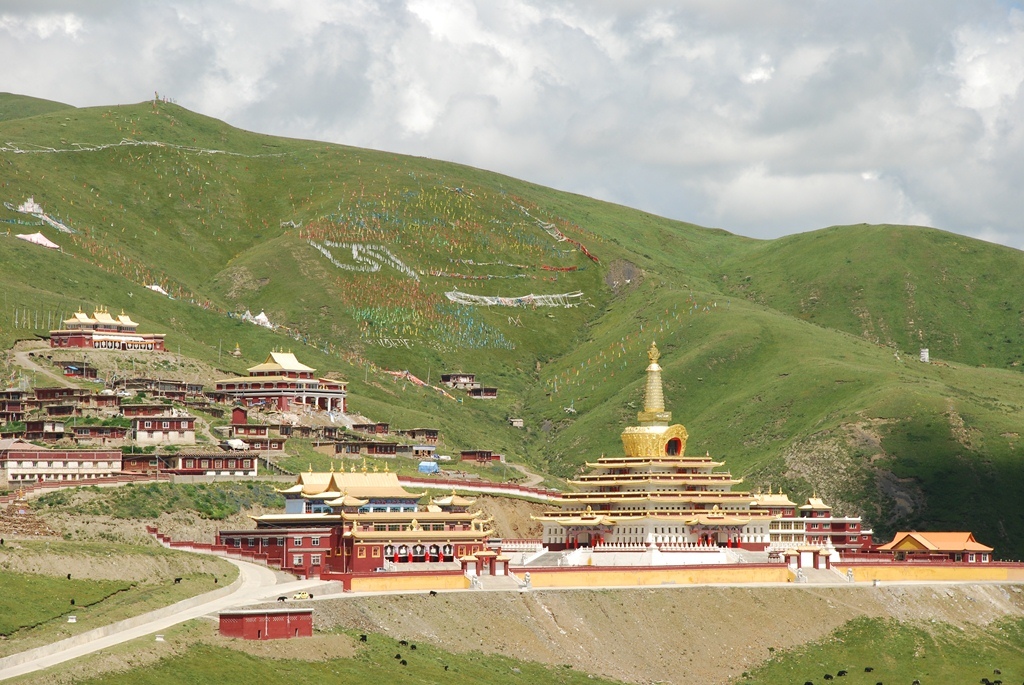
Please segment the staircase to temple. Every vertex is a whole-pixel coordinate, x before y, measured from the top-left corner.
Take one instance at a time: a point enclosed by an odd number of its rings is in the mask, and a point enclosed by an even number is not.
[[[831,584],[844,583],[848,582],[846,577],[831,569],[825,569],[803,568],[801,570],[806,580],[804,582],[811,584]]]
[[[520,590],[520,583],[512,577],[501,575],[483,575],[478,577],[480,589],[487,590]]]
[[[527,564],[528,567],[554,567],[559,565],[559,560],[563,557],[564,553],[563,551],[550,551],[541,555]]]

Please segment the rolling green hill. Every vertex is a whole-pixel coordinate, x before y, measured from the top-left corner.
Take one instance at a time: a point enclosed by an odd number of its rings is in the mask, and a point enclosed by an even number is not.
[[[10,208],[0,209],[11,235],[39,230],[63,247],[57,253],[0,235],[1,347],[40,334],[81,305],[125,309],[149,331],[166,331],[168,347],[234,374],[263,359],[272,348],[292,348],[307,365],[348,378],[352,409],[402,427],[439,426],[448,448],[491,448],[559,477],[573,476],[587,458],[620,450],[618,434],[640,408],[647,346],[655,339],[661,349],[669,408],[691,434],[689,450],[721,456],[749,487],[783,487],[796,498],[818,491],[844,512],[863,513],[882,538],[900,527],[971,529],[1007,557],[1024,553],[1024,508],[1001,494],[1024,481],[1017,452],[1024,385],[1020,369],[1021,307],[1012,287],[1024,270],[1021,252],[926,228],[894,226],[837,227],[771,241],[750,240],[451,163],[249,133],[165,102],[54,111],[13,96],[0,99],[0,110],[22,114],[0,122],[1,199],[14,208],[30,196],[75,233],[62,233]],[[467,371],[501,392],[494,402],[447,396],[387,373],[407,371],[434,384],[442,372]],[[279,327],[272,332],[240,320],[244,311],[264,312]],[[570,306],[537,306],[522,298],[533,293]],[[935,364],[915,361],[920,347],[930,347]],[[524,417],[526,430],[508,427],[509,416]],[[168,290],[174,300],[142,287],[154,283]],[[239,342],[243,359],[221,354]]]

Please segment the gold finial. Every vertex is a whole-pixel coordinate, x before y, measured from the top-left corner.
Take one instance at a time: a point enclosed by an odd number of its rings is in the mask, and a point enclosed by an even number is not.
[[[366,474],[368,470],[367,463],[365,457],[364,457],[362,461],[362,473]]]
[[[335,466],[333,460],[332,461],[330,465],[330,472],[333,474],[335,471]]]
[[[641,425],[667,425],[671,418],[671,414],[665,411],[665,406],[661,373],[662,369],[657,362],[661,355],[653,342],[648,352],[650,364],[646,369],[647,377],[645,388],[644,410],[637,415]]]
[[[353,464],[351,467],[350,471],[351,473],[355,473],[356,471],[356,466]]]
[[[313,472],[312,465],[310,462],[308,469],[308,472],[311,473]]]
[[[376,473],[379,471],[378,466],[376,463],[373,466],[373,472]]]

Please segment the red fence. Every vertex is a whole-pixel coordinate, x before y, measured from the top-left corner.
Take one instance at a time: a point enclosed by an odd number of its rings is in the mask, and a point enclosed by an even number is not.
[[[17,491],[22,490],[27,494],[35,494],[39,491],[51,491],[65,488],[95,485],[110,485],[134,482],[146,482],[163,480],[169,482],[169,475],[163,474],[123,474],[115,476],[91,478],[76,480],[58,480],[35,482],[25,485],[17,485],[15,492],[0,497],[0,505],[12,503],[17,497]]]

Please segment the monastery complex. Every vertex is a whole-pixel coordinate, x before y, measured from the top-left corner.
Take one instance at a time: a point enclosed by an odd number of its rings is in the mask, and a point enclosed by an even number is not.
[[[563,494],[561,508],[543,514],[543,544],[551,550],[586,548],[605,551],[645,551],[649,549],[684,551],[696,548],[738,548],[776,553],[815,544],[829,551],[867,549],[872,545],[871,530],[863,529],[858,517],[835,518],[821,498],[813,497],[799,507],[781,492],[755,493],[732,489],[743,482],[726,471],[717,470],[725,464],[708,456],[685,456],[688,434],[684,426],[671,423],[671,412],[666,411],[657,346],[650,346],[644,408],[637,416],[639,425],[627,427],[622,433],[623,456],[603,457],[586,465],[590,472],[571,482],[579,491]]]

